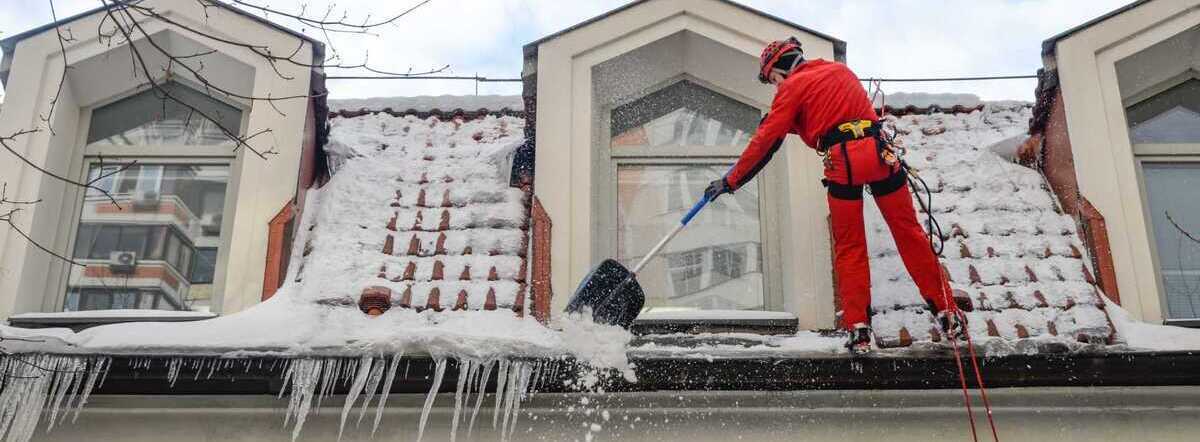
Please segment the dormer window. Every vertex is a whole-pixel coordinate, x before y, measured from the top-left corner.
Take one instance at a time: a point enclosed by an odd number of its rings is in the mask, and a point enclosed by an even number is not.
[[[601,230],[613,232],[616,258],[631,266],[664,234],[674,227],[700,196],[708,183],[724,174],[752,136],[762,113],[756,108],[684,77],[632,101],[613,107],[609,113],[609,157],[614,166],[612,212],[606,216],[612,224]],[[767,194],[759,177],[736,192],[711,203],[638,277],[647,296],[647,307],[698,309],[770,309],[772,305],[764,263],[763,238],[768,237],[769,217],[760,210],[760,199]]]
[[[244,110],[177,82],[166,82],[159,89],[148,89],[91,110],[85,150],[85,179],[112,196],[116,204],[102,192],[91,189],[82,196],[71,258],[84,265],[70,268],[63,307],[65,311],[110,309],[208,310],[220,294],[221,256],[227,189],[236,152],[226,131],[239,135]],[[202,118],[202,112],[217,121]]]

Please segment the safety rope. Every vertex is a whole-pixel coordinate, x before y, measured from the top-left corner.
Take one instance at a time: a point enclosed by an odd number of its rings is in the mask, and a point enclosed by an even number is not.
[[[944,251],[945,239],[940,225],[933,214],[932,192],[925,180],[902,159],[906,149],[894,142],[894,136],[881,128],[879,135],[899,160],[900,167],[906,172],[908,183],[922,211],[926,216],[926,229],[931,249],[939,261],[937,268],[939,273],[943,304],[947,306],[955,305],[945,283],[948,279],[940,263]],[[994,442],[999,442],[998,433],[994,422],[992,410],[969,329],[963,329],[976,383],[979,389]],[[972,404],[968,390],[964,365],[962,359],[962,353],[955,337],[945,336],[950,342],[955,357],[958,375],[973,441],[979,442]],[[886,109],[883,105],[887,95],[882,91],[882,79],[871,79],[869,87],[875,90],[870,95],[873,104],[876,97],[880,98],[880,109]],[[920,198],[923,191],[925,199]]]

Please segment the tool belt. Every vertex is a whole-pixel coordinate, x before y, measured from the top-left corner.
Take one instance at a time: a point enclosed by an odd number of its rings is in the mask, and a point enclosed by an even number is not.
[[[821,137],[819,152],[830,162],[829,149],[835,146],[840,147],[846,167],[847,184],[843,184],[822,180],[822,184],[829,189],[832,196],[841,199],[861,199],[862,191],[862,184],[854,185],[853,172],[847,147],[850,141],[866,138],[874,138],[879,161],[884,164],[894,167],[900,162],[897,154],[881,130],[882,126],[877,122],[869,120],[853,120],[836,125]],[[902,167],[894,169],[891,175],[882,181],[869,183],[873,194],[881,196],[892,192],[903,186],[907,175]]]
[[[828,130],[820,139],[820,150],[826,150],[830,147],[855,140],[870,137],[877,138],[880,134],[880,123],[869,120],[854,120],[836,125]]]

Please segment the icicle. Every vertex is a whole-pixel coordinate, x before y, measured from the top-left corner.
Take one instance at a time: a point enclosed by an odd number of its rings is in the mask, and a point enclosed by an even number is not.
[[[462,408],[464,390],[467,384],[467,380],[474,365],[473,361],[467,360],[460,360],[458,366],[459,370],[459,374],[456,386],[455,397],[455,408],[452,416],[450,437],[452,442],[456,442],[458,425]],[[467,391],[469,395],[469,388]]]
[[[173,388],[177,381],[180,370],[182,366],[182,359],[177,357],[171,359],[168,365],[168,381],[171,387]]]
[[[366,383],[373,364],[373,359],[369,356],[363,356],[358,364],[358,371],[350,388],[346,395],[340,420],[338,438],[339,442],[341,440],[345,425],[346,418],[353,407],[358,395],[363,389]]]
[[[47,424],[47,432],[53,429],[60,408],[69,391],[70,391],[77,381],[75,379],[79,376],[79,371],[85,368],[85,363],[79,359],[73,358],[64,358],[71,364],[65,370],[59,373],[53,395],[50,417]]]
[[[361,424],[362,420],[369,405],[376,392],[382,377],[383,370],[385,365],[385,360],[381,357],[377,363],[373,363],[371,369],[364,392],[366,395],[364,399],[360,410],[360,414],[356,422],[356,426]]]
[[[495,397],[495,403],[493,413],[493,429],[497,428],[500,412],[500,408],[506,386],[510,362],[506,360],[499,360],[499,370],[497,378]]]
[[[72,422],[75,422],[95,385],[97,379],[101,373],[106,372],[108,365],[112,362],[110,358],[105,357],[96,360],[89,371],[87,379],[82,387],[78,396],[79,401],[75,408],[75,411],[72,417]]]
[[[512,392],[512,410],[510,414],[511,421],[507,426],[508,430],[507,437],[510,438],[515,431],[520,411],[521,403],[524,398],[530,382],[532,371],[528,363],[522,363],[516,381],[516,385]]]
[[[388,368],[386,378],[382,387],[382,391],[380,399],[376,407],[376,413],[372,430],[372,438],[374,435],[380,422],[383,410],[398,370],[401,359],[403,359],[403,352],[394,355],[391,363]]]
[[[491,372],[498,362],[495,361],[489,361],[484,367],[478,381],[478,392],[477,397],[468,427],[468,439],[470,438],[473,432],[473,427],[477,416],[485,395],[487,383],[490,377]]]
[[[517,389],[519,385],[520,374],[524,369],[524,363],[519,361],[512,363],[508,371],[508,378],[505,383],[504,406],[504,411],[501,420],[501,441],[507,440],[509,421],[509,417],[513,409],[513,403],[517,398]]]
[[[443,378],[447,363],[447,359],[441,358],[436,360],[436,365],[435,374],[431,388],[427,396],[422,412],[419,423],[417,442],[422,440],[424,429]]]
[[[78,408],[86,401],[86,394],[94,387],[96,379],[102,375],[107,368],[108,358],[91,358],[72,356],[31,355],[9,355],[0,359],[0,437],[11,442],[24,442],[31,439],[44,410],[49,406],[48,432],[55,425],[59,411],[76,405],[75,397],[79,397]],[[87,381],[81,381],[86,375]]]
[[[285,415],[285,426],[287,425],[291,416],[295,415],[295,424],[292,436],[293,441],[297,438],[310,410],[319,380],[324,370],[329,365],[326,360],[308,359],[293,360],[289,367],[289,371],[293,372],[288,376],[292,382],[288,409]]]

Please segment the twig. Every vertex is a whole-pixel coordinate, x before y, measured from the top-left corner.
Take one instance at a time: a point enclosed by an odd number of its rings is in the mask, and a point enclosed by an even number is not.
[[[1199,244],[1200,244],[1200,239],[1190,233],[1181,227],[1172,217],[1168,211],[1163,211],[1167,219],[1177,231],[1190,240]]]

